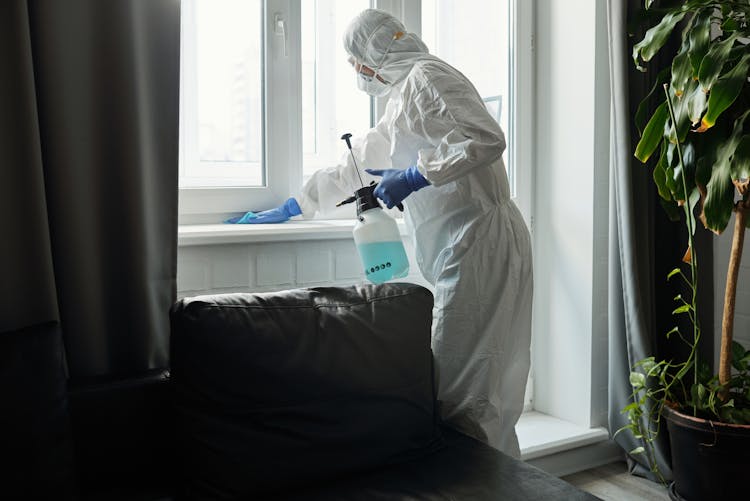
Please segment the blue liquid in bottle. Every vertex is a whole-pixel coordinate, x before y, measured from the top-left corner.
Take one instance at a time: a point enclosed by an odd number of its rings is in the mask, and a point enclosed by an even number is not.
[[[391,242],[380,242],[363,244],[358,246],[358,250],[365,268],[365,274],[368,280],[376,284],[380,284],[392,279],[405,277],[408,273],[409,269],[409,263],[403,245],[400,241],[393,241]]]

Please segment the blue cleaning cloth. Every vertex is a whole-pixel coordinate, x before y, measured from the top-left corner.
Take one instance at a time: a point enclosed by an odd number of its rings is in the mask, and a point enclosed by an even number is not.
[[[287,221],[291,217],[302,214],[301,208],[295,198],[291,197],[282,206],[275,208],[255,213],[256,212],[249,211],[243,215],[231,218],[223,221],[228,224],[264,224],[279,223]]]

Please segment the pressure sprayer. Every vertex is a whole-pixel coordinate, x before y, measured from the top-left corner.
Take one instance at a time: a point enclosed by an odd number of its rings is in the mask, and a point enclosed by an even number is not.
[[[409,262],[395,220],[384,212],[374,193],[377,184],[373,181],[369,186],[365,186],[359,171],[350,142],[351,134],[347,133],[340,138],[345,141],[354,162],[354,166],[360,181],[363,187],[355,191],[354,195],[336,205],[339,206],[356,201],[358,221],[353,230],[353,236],[368,280],[377,284],[385,282],[392,279],[405,277],[409,270]],[[398,208],[403,211],[403,206],[399,203]]]

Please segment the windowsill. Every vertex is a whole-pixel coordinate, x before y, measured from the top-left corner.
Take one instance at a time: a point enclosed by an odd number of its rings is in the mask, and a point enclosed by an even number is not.
[[[236,225],[232,224],[209,224],[179,225],[178,230],[178,246],[214,245],[225,244],[316,240],[350,239],[356,220],[291,220],[283,223],[255,225],[249,224]],[[407,235],[403,220],[397,220],[401,235]]]
[[[609,434],[605,428],[587,428],[535,411],[523,413],[516,426],[516,430],[521,451],[521,458],[525,461],[546,456],[608,440]]]

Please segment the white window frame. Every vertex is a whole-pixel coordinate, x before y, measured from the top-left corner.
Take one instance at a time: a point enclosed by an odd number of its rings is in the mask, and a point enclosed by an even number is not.
[[[302,183],[306,182],[311,175],[309,171],[305,171],[305,167],[312,167],[316,169],[330,167],[330,159],[340,157],[343,150],[336,152],[324,149],[311,155],[305,155],[303,151],[303,176]],[[334,116],[330,114],[316,115],[316,130],[321,131],[333,128]],[[325,107],[337,98],[333,90],[324,89],[321,93],[319,90],[316,94],[316,99],[320,99],[315,105]],[[370,115],[369,126],[374,127],[380,114],[374,113],[375,98],[370,97]],[[321,60],[318,64],[316,71],[325,74],[332,69],[327,66],[328,61]],[[330,40],[326,39],[326,46],[320,48],[319,54],[327,49],[333,49]],[[375,7],[377,1],[373,0],[369,0],[369,7]],[[322,27],[318,25],[315,29],[320,28],[334,30],[333,26]],[[334,43],[341,43],[341,39],[336,37]]]
[[[302,185],[302,147],[301,120],[288,120],[290,116],[301,116],[300,5],[296,0],[263,0],[263,10],[262,57],[265,70],[263,85],[263,95],[264,151],[262,163],[264,171],[265,187],[182,187],[179,191],[179,212],[181,224],[216,222],[230,215],[253,209],[267,208],[278,205]],[[189,99],[190,93],[194,93],[189,73],[192,69],[190,64],[182,64],[181,111],[181,134],[185,134],[182,138],[180,149],[181,161],[197,158],[187,149],[188,142],[197,140],[186,133],[192,129],[184,125],[186,120],[195,120],[194,100]],[[182,54],[190,49],[190,40],[183,36]],[[277,166],[288,166],[283,169]]]
[[[264,107],[264,148],[263,165],[266,183],[265,187],[180,187],[179,207],[180,224],[192,224],[217,222],[232,214],[276,206],[288,197],[299,192],[303,182],[301,58],[301,9],[298,0],[264,0],[263,60],[266,68],[263,85]],[[527,83],[533,81],[533,0],[511,0],[511,62],[514,77],[511,82],[511,95],[514,101],[507,104],[510,114],[510,130],[506,132],[511,155],[508,167],[514,184],[515,200],[533,231],[533,118],[534,86]],[[374,6],[392,13],[401,20],[414,32],[421,33],[421,2],[417,0],[375,0]],[[184,124],[188,120],[195,120],[195,110],[185,99],[194,92],[189,75],[183,74],[181,93],[181,134],[191,129]],[[181,137],[181,163],[191,157],[186,145],[195,142],[197,137]],[[386,98],[373,99],[374,121],[383,114]],[[183,51],[190,50],[189,41],[183,37]],[[182,72],[191,72],[190,64],[182,64]]]
[[[514,185],[515,200],[533,234],[534,228],[534,218],[533,209],[534,205],[535,167],[534,141],[535,93],[536,92],[534,66],[535,62],[534,51],[534,6],[536,2],[531,0],[511,0],[511,38],[510,61],[513,76],[510,89],[511,101],[508,105],[510,112],[508,145],[511,145],[510,169]]]
[[[329,151],[316,151],[316,153],[307,156],[304,160],[311,161],[314,166],[320,168],[325,167],[324,163],[326,159],[332,158],[332,153]],[[333,123],[334,114],[316,114],[315,119],[316,131],[325,130],[332,127]],[[316,98],[322,98],[323,102],[318,102],[315,104],[324,107],[328,106],[335,97],[332,92],[328,92],[324,89],[323,92],[316,92]],[[332,70],[331,65],[325,65],[331,61],[320,60],[317,64],[316,72],[323,74]],[[331,45],[327,37],[323,39],[327,44],[319,49],[323,52],[328,49],[334,49]],[[333,31],[333,26],[327,26],[329,30]]]

